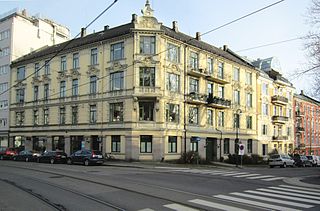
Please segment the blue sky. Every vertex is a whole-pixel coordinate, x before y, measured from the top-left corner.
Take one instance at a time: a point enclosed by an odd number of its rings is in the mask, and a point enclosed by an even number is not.
[[[245,49],[262,45],[295,38],[306,35],[310,29],[310,26],[306,24],[307,8],[310,6],[311,0],[287,0],[275,6],[206,35],[202,37],[202,40],[215,46],[220,47],[226,44],[234,51]],[[167,26],[171,26],[173,20],[178,21],[180,31],[193,36],[198,32],[203,33],[263,7],[278,1],[279,0],[161,0],[150,0],[151,6],[155,11],[155,15],[160,22]],[[73,36],[79,33],[81,27],[85,27],[95,17],[114,1],[112,0],[0,0],[0,14],[17,7],[21,9],[26,8],[29,14],[33,15],[39,13],[43,16],[69,27]],[[255,59],[276,56],[280,60],[283,74],[291,80],[290,75],[297,70],[308,69],[306,53],[304,50],[304,40],[296,40],[276,45],[239,52],[240,55]],[[120,25],[129,22],[133,13],[140,15],[140,11],[145,4],[145,0],[119,0],[116,4],[87,30],[88,33],[102,30],[105,25],[112,27]],[[303,77],[292,81],[298,92],[302,89],[306,90],[310,88],[310,84],[307,77]]]

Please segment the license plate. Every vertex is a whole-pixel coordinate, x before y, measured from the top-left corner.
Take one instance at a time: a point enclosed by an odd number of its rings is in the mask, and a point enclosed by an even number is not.
[[[98,158],[102,158],[102,155],[98,155]]]
[[[61,156],[61,158],[66,158],[66,156]]]

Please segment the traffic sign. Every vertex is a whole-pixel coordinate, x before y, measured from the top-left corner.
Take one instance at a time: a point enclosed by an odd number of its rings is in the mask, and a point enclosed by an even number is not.
[[[239,144],[239,155],[244,155],[244,144]]]

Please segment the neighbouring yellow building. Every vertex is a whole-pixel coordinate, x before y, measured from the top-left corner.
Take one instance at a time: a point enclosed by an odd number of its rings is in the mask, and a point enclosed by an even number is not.
[[[260,127],[258,118],[259,106],[259,70],[250,63],[240,57],[225,46],[221,49],[203,42],[199,33],[194,38],[180,32],[176,20],[170,28],[163,25],[153,16],[153,12],[147,0],[142,16],[132,15],[132,22],[113,28],[105,27],[103,31],[86,35],[83,29],[81,37],[70,41],[34,52],[13,62],[11,82],[15,85],[11,93],[10,122],[10,145],[15,145],[17,140],[22,140],[22,145],[28,149],[43,150],[60,149],[69,154],[81,148],[99,149],[106,153],[112,153],[116,158],[130,160],[167,160],[180,158],[182,153],[190,151],[198,151],[201,157],[210,161],[219,159],[237,151],[237,142],[245,144],[245,154],[261,154],[261,144],[258,140]],[[269,143],[281,143],[268,139],[269,148],[273,147]],[[275,85],[277,80],[266,79]],[[274,123],[280,119],[273,119]]]

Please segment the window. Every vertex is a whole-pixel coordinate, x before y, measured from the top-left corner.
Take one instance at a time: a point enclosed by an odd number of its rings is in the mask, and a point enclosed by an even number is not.
[[[268,104],[264,103],[262,103],[262,114],[264,115],[268,115]]]
[[[110,59],[111,61],[123,59],[124,57],[124,43],[122,42],[114,44],[111,45],[111,57]]]
[[[8,83],[7,82],[5,83],[0,83],[0,93],[2,93],[6,91],[7,91],[8,87]]]
[[[291,128],[289,127],[287,127],[287,136],[290,137],[291,135]]]
[[[240,114],[239,113],[235,113],[234,116],[234,128],[240,128]]]
[[[10,52],[10,50],[7,46],[6,48],[2,48],[0,52],[0,57],[9,56]]]
[[[78,79],[73,79],[72,82],[72,96],[77,96],[78,94]]]
[[[76,106],[72,106],[72,124],[74,125],[78,123],[78,107]]]
[[[207,69],[210,75],[211,74],[213,73],[213,59],[212,58],[208,58],[207,61]]]
[[[1,32],[0,33],[0,41],[6,39],[8,39],[10,36],[10,29],[6,29],[8,30],[5,30]]]
[[[62,56],[61,59],[61,65],[60,70],[62,71],[66,71],[67,69],[67,60],[66,56]]]
[[[224,127],[224,112],[223,111],[219,111],[218,114],[218,126],[220,127]]]
[[[199,87],[199,80],[194,78],[190,78],[189,85],[190,93],[198,93]]]
[[[110,90],[113,91],[122,90],[124,87],[124,73],[122,70],[121,72],[117,72],[113,73],[110,74],[110,87],[111,85]]]
[[[179,121],[179,105],[173,104],[167,104],[166,107],[166,121],[169,122],[173,122],[178,123]]]
[[[246,125],[247,129],[252,129],[252,116],[247,116],[246,119]]]
[[[172,92],[179,92],[180,84],[180,76],[176,74],[171,73],[167,73],[167,90],[168,90]]]
[[[252,139],[248,139],[247,144],[247,151],[248,153],[252,153]]]
[[[20,125],[19,126],[24,124],[25,115],[24,111],[17,111],[16,114],[16,125]]]
[[[19,103],[24,103],[25,93],[25,89],[21,88],[22,89],[17,89],[16,92],[16,102]]]
[[[247,107],[252,107],[252,94],[251,93],[247,93],[246,98],[246,103]]]
[[[8,74],[9,70],[9,65],[4,65],[0,66],[0,75]]]
[[[224,98],[224,87],[222,86],[218,86],[218,97],[220,98]]]
[[[38,86],[34,86],[33,90],[34,89],[33,93],[34,91],[34,99],[33,97],[34,101],[38,101],[39,95],[39,87]]]
[[[155,85],[155,68],[151,67],[142,67],[144,68],[140,68],[140,86],[145,86],[154,87]]]
[[[209,109],[207,111],[207,123],[209,126],[213,126],[213,110]]]
[[[47,108],[46,107],[43,111],[44,119],[43,123],[44,121],[44,125],[48,125],[49,123],[49,109]]]
[[[167,60],[171,61],[169,62],[179,63],[180,61],[180,48],[178,46],[168,43],[167,48]]]
[[[246,72],[246,84],[248,85],[252,85],[252,73],[250,72]]]
[[[24,67],[19,67],[17,70],[17,80],[20,80],[18,81],[23,80],[25,79],[25,67],[23,66]]]
[[[240,105],[240,91],[239,90],[235,90],[234,93],[234,104],[239,105]]]
[[[35,63],[34,68],[34,75],[35,77],[39,77],[40,73],[40,64],[39,63]]]
[[[194,152],[198,152],[198,141],[191,141],[190,144],[190,151]]]
[[[110,105],[110,121],[113,122],[118,122],[123,121],[123,103],[113,103],[111,104]]]
[[[268,129],[267,125],[263,124],[262,127],[262,135],[267,135],[268,133]]]
[[[139,120],[142,121],[154,121],[154,103],[152,102],[139,102]]]
[[[1,100],[0,103],[0,109],[7,109],[8,107],[8,100]]]
[[[37,110],[33,110],[33,124],[35,125],[39,125],[39,111]]]
[[[168,139],[168,153],[177,153],[177,136],[169,136]]]
[[[155,37],[153,36],[141,36],[140,39],[140,53],[143,54],[155,54]]]
[[[97,77],[95,76],[90,76],[90,94],[96,94],[97,90]]]
[[[63,98],[61,97],[66,97],[66,81],[61,81],[60,84],[60,97]]]
[[[196,70],[198,69],[198,65],[199,57],[198,53],[192,52],[190,54],[190,65],[191,69],[196,69]]]
[[[59,118],[59,122],[61,125],[65,124],[66,116],[66,111],[65,107],[61,107],[60,109],[59,107],[59,115],[60,113]]]
[[[74,53],[73,56],[73,69],[78,69],[79,67],[79,53]]]
[[[224,63],[220,62],[218,64],[218,78],[223,79],[224,77]]]
[[[121,140],[121,136],[119,135],[112,135],[111,138],[111,152],[113,152],[120,153],[121,147],[120,148],[121,144],[120,146]]]
[[[148,135],[141,135],[140,138],[140,153],[152,153],[152,136]]]
[[[264,83],[262,85],[262,91],[263,95],[268,95],[268,84]]]
[[[268,150],[267,152],[268,146],[268,144],[262,144],[262,155],[267,155],[267,154]]]
[[[234,81],[240,81],[240,69],[236,67],[234,67],[233,70],[233,77]]]
[[[196,107],[190,107],[189,110],[189,123],[192,124],[193,124],[197,125],[198,123],[198,108]]]
[[[212,95],[213,96],[214,87],[212,83],[208,83],[207,86],[207,91],[208,95]]]
[[[96,105],[90,105],[90,123],[96,123],[97,121],[97,109]]]
[[[89,58],[91,58],[90,62],[92,62],[89,64],[93,65],[97,65],[98,63],[98,49],[96,48],[92,49],[91,50],[91,57]]]
[[[45,68],[44,66],[45,72],[45,73],[43,74],[48,75],[50,74],[50,62],[51,61],[47,60],[45,62]]]
[[[224,154],[229,154],[230,152],[230,139],[226,138],[224,140],[224,144],[223,142],[224,146]]]
[[[49,96],[49,84],[44,84],[44,100],[48,100]]]

